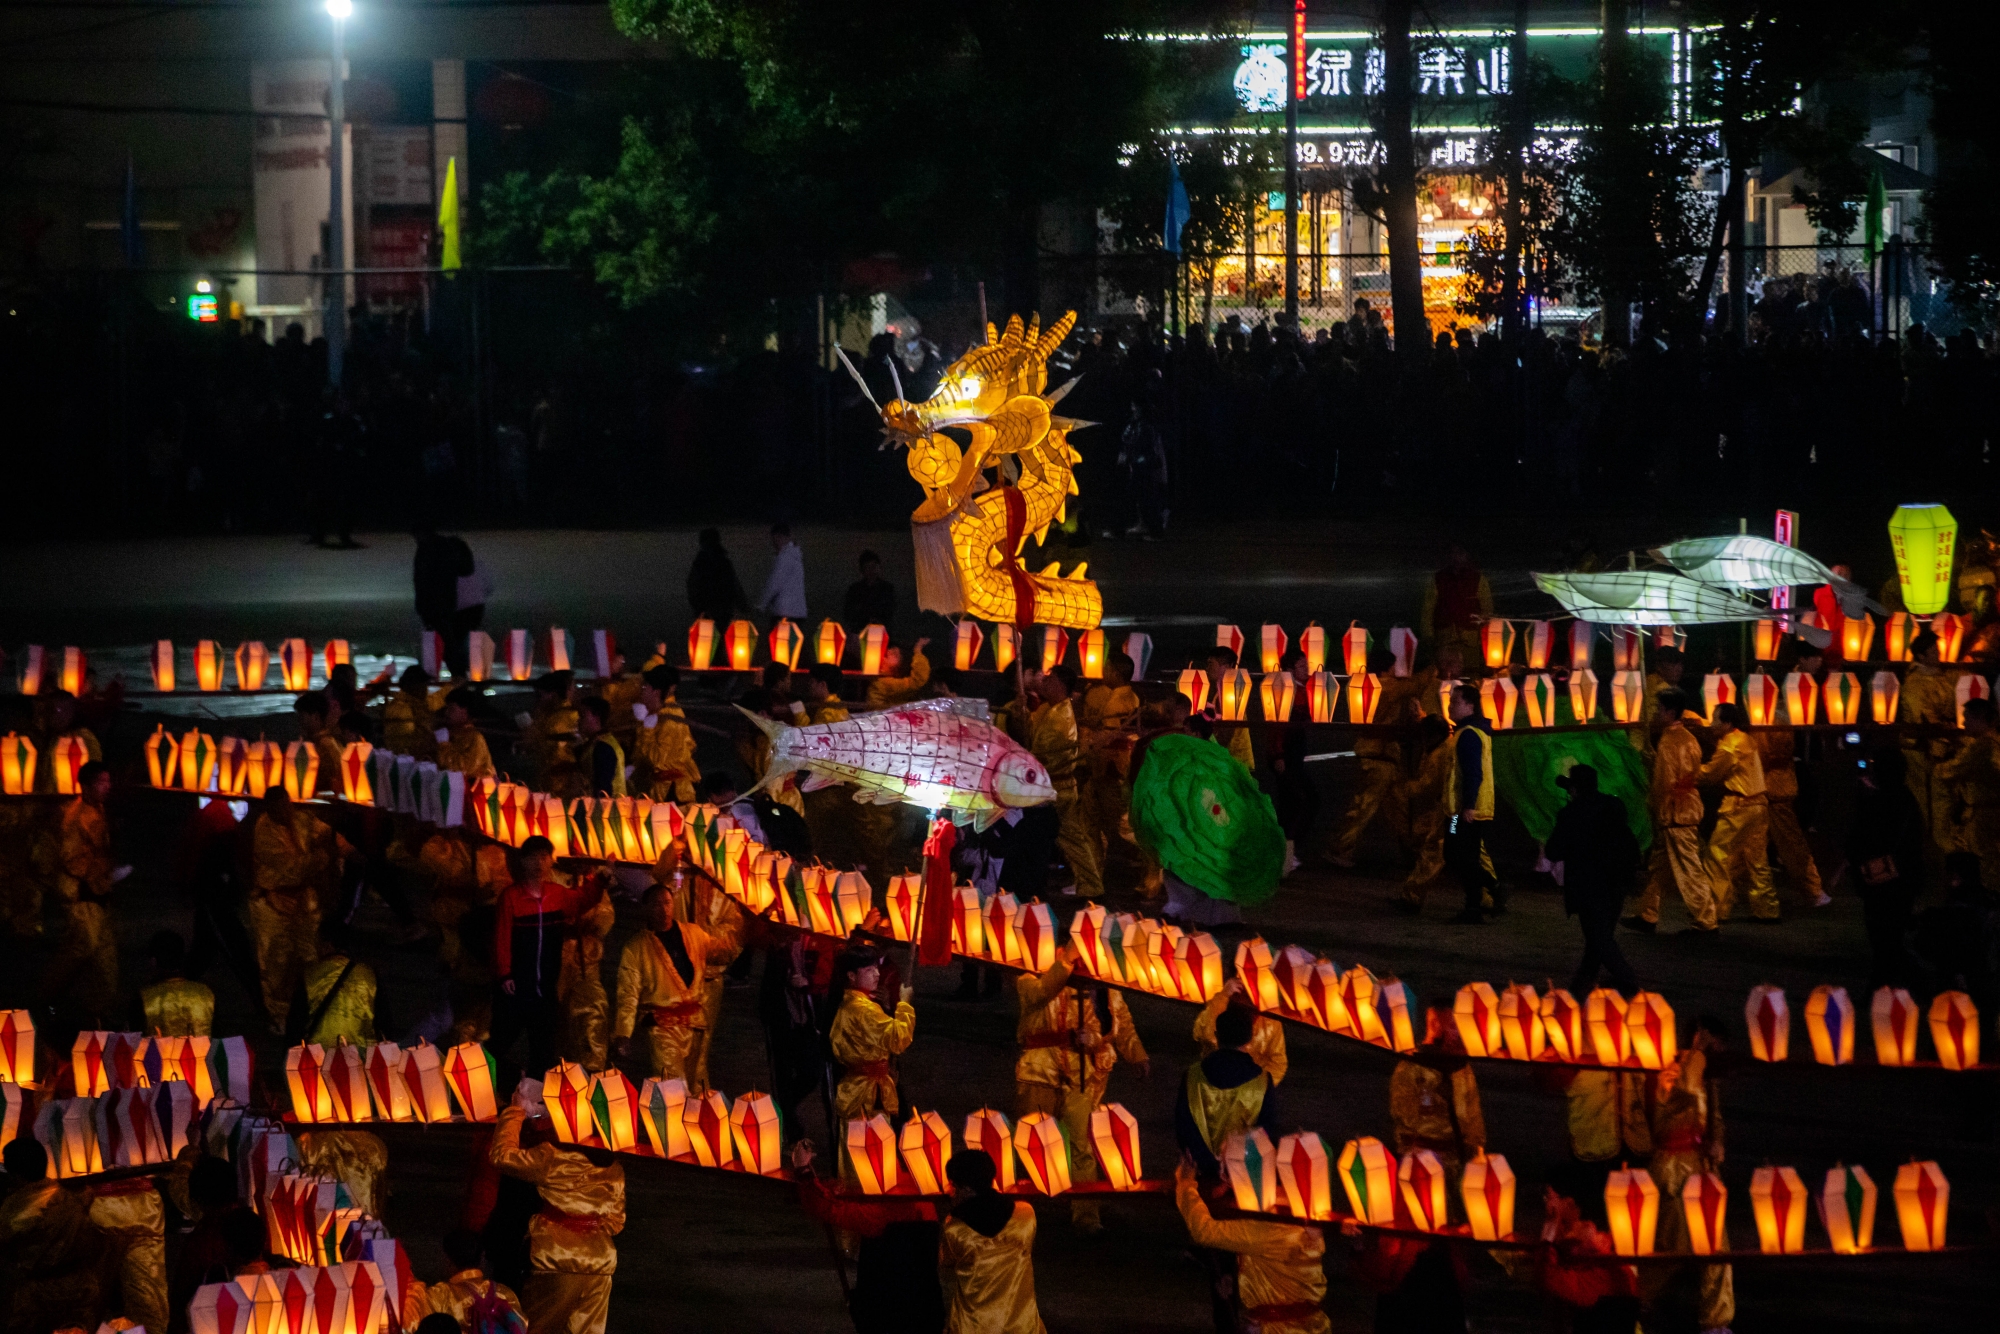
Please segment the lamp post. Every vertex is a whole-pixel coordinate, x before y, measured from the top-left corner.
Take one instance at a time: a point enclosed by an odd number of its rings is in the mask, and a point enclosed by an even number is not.
[[[327,367],[329,385],[339,388],[343,377],[345,330],[345,206],[343,182],[344,154],[344,24],[353,11],[352,0],[324,0],[331,22],[331,77],[329,87],[330,144],[328,157],[330,172],[330,196],[326,266],[329,271],[326,293],[325,328],[328,354]]]
[[[1285,310],[1296,335],[1299,310],[1298,234],[1300,181],[1298,127],[1299,104],[1306,94],[1306,0],[1295,0],[1288,54],[1292,84],[1286,103],[1285,169],[1284,176]]]

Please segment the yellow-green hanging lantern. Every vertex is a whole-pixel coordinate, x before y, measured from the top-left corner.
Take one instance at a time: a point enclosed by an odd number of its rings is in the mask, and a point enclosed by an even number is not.
[[[1912,614],[1927,615],[1943,611],[1949,598],[1957,525],[1950,511],[1941,504],[1899,505],[1888,524],[1905,606]]]

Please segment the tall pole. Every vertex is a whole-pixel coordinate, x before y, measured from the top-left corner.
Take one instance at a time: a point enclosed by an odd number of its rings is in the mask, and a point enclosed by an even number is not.
[[[1305,52],[1306,0],[1296,0],[1289,40],[1289,61],[1292,77],[1291,95],[1286,99],[1286,157],[1284,178],[1285,200],[1285,314],[1295,331],[1299,316],[1298,271],[1299,169],[1298,106],[1306,93]]]
[[[1506,303],[1503,315],[1503,334],[1510,348],[1516,348],[1526,328],[1526,300],[1523,268],[1526,243],[1523,228],[1524,159],[1533,131],[1532,113],[1528,103],[1528,0],[1517,0],[1514,30],[1510,40],[1509,53],[1508,135],[1504,136],[1508,158],[1504,178],[1503,223],[1505,238],[1503,277]]]
[[[327,372],[329,385],[337,389],[343,380],[346,304],[345,293],[346,269],[344,176],[344,22],[352,11],[352,0],[326,0],[332,31],[329,101],[330,144],[329,150],[330,194],[326,267],[329,271],[326,292],[325,330],[327,341]]]

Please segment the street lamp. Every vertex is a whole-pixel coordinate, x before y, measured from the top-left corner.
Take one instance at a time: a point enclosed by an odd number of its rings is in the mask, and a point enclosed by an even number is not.
[[[330,155],[330,195],[327,267],[329,271],[325,325],[328,354],[328,383],[338,389],[343,376],[345,330],[345,207],[343,183],[344,149],[344,25],[353,12],[352,0],[325,0],[325,7],[331,19],[331,77],[329,87]]]

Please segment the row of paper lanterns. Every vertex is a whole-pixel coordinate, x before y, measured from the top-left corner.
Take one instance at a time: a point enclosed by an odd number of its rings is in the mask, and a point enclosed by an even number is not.
[[[1492,617],[1481,624],[1479,638],[1482,659],[1487,668],[1501,669],[1513,662],[1517,641],[1522,647],[1524,661],[1531,671],[1546,670],[1553,660],[1556,641],[1555,622],[1541,620],[1523,622],[1518,633],[1515,622]],[[1911,662],[1910,645],[1925,626],[1938,637],[1941,662],[1959,662],[1972,618],[1942,612],[1926,618],[1899,611],[1889,616],[1883,640],[1888,662]],[[1863,616],[1844,618],[1839,655],[1848,662],[1867,662],[1878,630],[1873,616],[1864,612]],[[1607,627],[1612,646],[1614,670],[1643,670],[1643,651],[1649,633],[1637,627]],[[1566,648],[1572,672],[1591,668],[1599,627],[1585,620],[1570,621]],[[1788,634],[1783,620],[1761,618],[1753,627],[1754,657],[1761,662],[1775,661]],[[1656,647],[1685,648],[1686,630],[1670,626],[1654,627],[1650,637]],[[1822,626],[1818,613],[1807,611],[1800,618],[1801,625]]]
[[[681,1078],[649,1078],[637,1089],[616,1067],[593,1073],[565,1061],[547,1072],[542,1084],[542,1098],[556,1137],[563,1142],[766,1176],[783,1176],[782,1125],[774,1099],[766,1093],[751,1091],[731,1101],[714,1088],[694,1094]]]
[[[31,738],[10,732],[0,739],[0,792],[12,796],[33,795],[40,753]],[[53,744],[51,759],[54,791],[59,795],[76,795],[80,789],[80,770],[91,759],[87,744],[80,736],[65,735],[57,738]]]
[[[77,1034],[71,1049],[70,1071],[76,1097],[91,1097],[118,1090],[143,1089],[171,1083],[187,1084],[198,1107],[205,1107],[218,1096],[247,1103],[255,1060],[244,1037],[168,1036],[86,1029]],[[32,1081],[34,1031],[25,1010],[0,1015],[0,1079],[26,1084]]]
[[[226,1282],[199,1287],[186,1312],[193,1334],[386,1334],[402,1326],[392,1318],[390,1291],[379,1266],[371,1259],[242,1275]]]
[[[1952,989],[1934,996],[1928,1011],[1928,1029],[1941,1067],[1956,1071],[1972,1070],[1979,1065],[1981,1020],[1971,996]],[[1925,1013],[1906,989],[1884,986],[1873,993],[1869,1018],[1878,1065],[1905,1068],[1916,1063],[1918,1035]],[[1853,1063],[1857,1024],[1854,1006],[1845,988],[1823,985],[1811,991],[1804,1013],[1813,1060],[1822,1065],[1843,1065]],[[1790,1058],[1791,1013],[1785,993],[1778,987],[1763,985],[1754,987],[1745,1006],[1752,1056],[1761,1062],[1783,1062]]]
[[[468,788],[463,774],[359,741],[341,747],[337,773],[322,777],[319,750],[312,742],[297,740],[284,743],[213,735],[194,728],[177,738],[161,725],[144,743],[150,785],[160,789],[260,799],[279,787],[295,800],[307,800],[327,790],[349,801],[408,814],[447,828],[462,825]]]
[[[1540,998],[1531,986],[1511,984],[1498,993],[1484,981],[1461,986],[1454,999],[1453,1022],[1469,1056],[1534,1061],[1546,1060],[1659,1070],[1673,1063],[1678,1055],[1675,1013],[1658,994],[1640,991],[1628,1000],[1615,990],[1601,988],[1591,991],[1580,1006],[1567,990],[1553,988]]]
[[[1864,1166],[1838,1163],[1828,1171],[1818,1197],[1812,1196],[1794,1167],[1764,1165],[1753,1172],[1750,1193],[1760,1252],[1767,1254],[1794,1254],[1804,1252],[1807,1217],[1816,1201],[1830,1250],[1839,1254],[1856,1254],[1873,1249],[1878,1189]],[[1950,1185],[1936,1162],[1913,1160],[1898,1167],[1892,1193],[1904,1249],[1917,1252],[1939,1251],[1946,1246]],[[1625,1167],[1610,1174],[1605,1191],[1605,1204],[1615,1253],[1630,1256],[1654,1254],[1660,1199],[1659,1188],[1645,1169]],[[1709,1255],[1728,1250],[1725,1231],[1728,1190],[1718,1174],[1706,1171],[1691,1174],[1682,1188],[1680,1200],[1692,1254]]]
[[[714,805],[692,806],[682,820],[688,860],[754,915],[769,912],[781,923],[830,936],[845,937],[863,924],[873,907],[872,889],[862,873],[837,871],[820,865],[795,863],[790,856],[767,848],[750,838],[747,830]],[[888,917],[895,939],[910,940],[914,931],[917,891],[916,876],[897,876],[890,884]]]
[[[492,1055],[479,1043],[469,1042],[441,1050],[421,1040],[406,1050],[389,1041],[354,1047],[343,1040],[331,1048],[307,1043],[288,1049],[285,1070],[295,1119],[301,1124],[349,1124],[376,1121],[435,1123],[460,1119],[470,1122],[493,1122],[499,1113],[496,1091],[497,1065]]]
[[[233,666],[235,690],[244,691],[265,690],[274,658],[263,641],[244,641],[230,654],[217,640],[198,640],[192,654],[192,677],[198,692],[217,692],[225,689],[225,670]],[[280,640],[277,657],[278,685],[286,691],[302,692],[309,689],[315,666],[320,668],[323,679],[330,679],[336,667],[352,664],[351,646],[346,639],[328,640],[316,654],[303,637]],[[172,640],[155,640],[147,655],[154,690],[164,693],[175,693],[181,679],[177,666],[178,653]],[[68,681],[68,654],[83,658],[80,650],[65,647],[63,680]],[[23,693],[36,693],[29,689],[24,676]],[[76,688],[65,684],[63,688],[77,694]]]
[[[481,833],[507,846],[520,847],[529,837],[548,837],[558,858],[571,857],[650,864],[680,836],[685,824],[679,806],[642,797],[585,797],[568,800],[488,777],[475,780],[467,789],[474,822]]]
[[[170,1162],[186,1144],[199,1107],[189,1083],[167,1083],[154,1087],[122,1088],[94,1096],[48,1099],[36,1109],[31,1132],[47,1152],[49,1178],[64,1179],[89,1175],[110,1169]],[[20,1089],[10,1084],[0,1091],[8,1106],[0,1146],[12,1140],[19,1131]]]
[[[1090,1146],[1071,1145],[1067,1130],[1057,1118],[1041,1112],[1028,1113],[1015,1122],[1002,1112],[985,1106],[967,1115],[962,1132],[966,1151],[986,1152],[995,1164],[997,1189],[1011,1192],[1024,1180],[1037,1194],[1060,1195],[1073,1188],[1073,1153],[1093,1152],[1101,1170],[1100,1178],[1117,1192],[1136,1189],[1144,1174],[1137,1120],[1119,1103],[1102,1103],[1093,1110],[1089,1124]],[[950,1126],[937,1112],[913,1110],[898,1132],[883,1114],[847,1122],[845,1133],[846,1156],[864,1195],[908,1194],[932,1196],[950,1194],[947,1167],[954,1154]]]
[[[361,1259],[362,1246],[369,1241],[388,1239],[381,1222],[356,1205],[344,1184],[336,1178],[292,1171],[272,1179],[264,1210],[269,1250],[299,1265],[323,1266]]]

